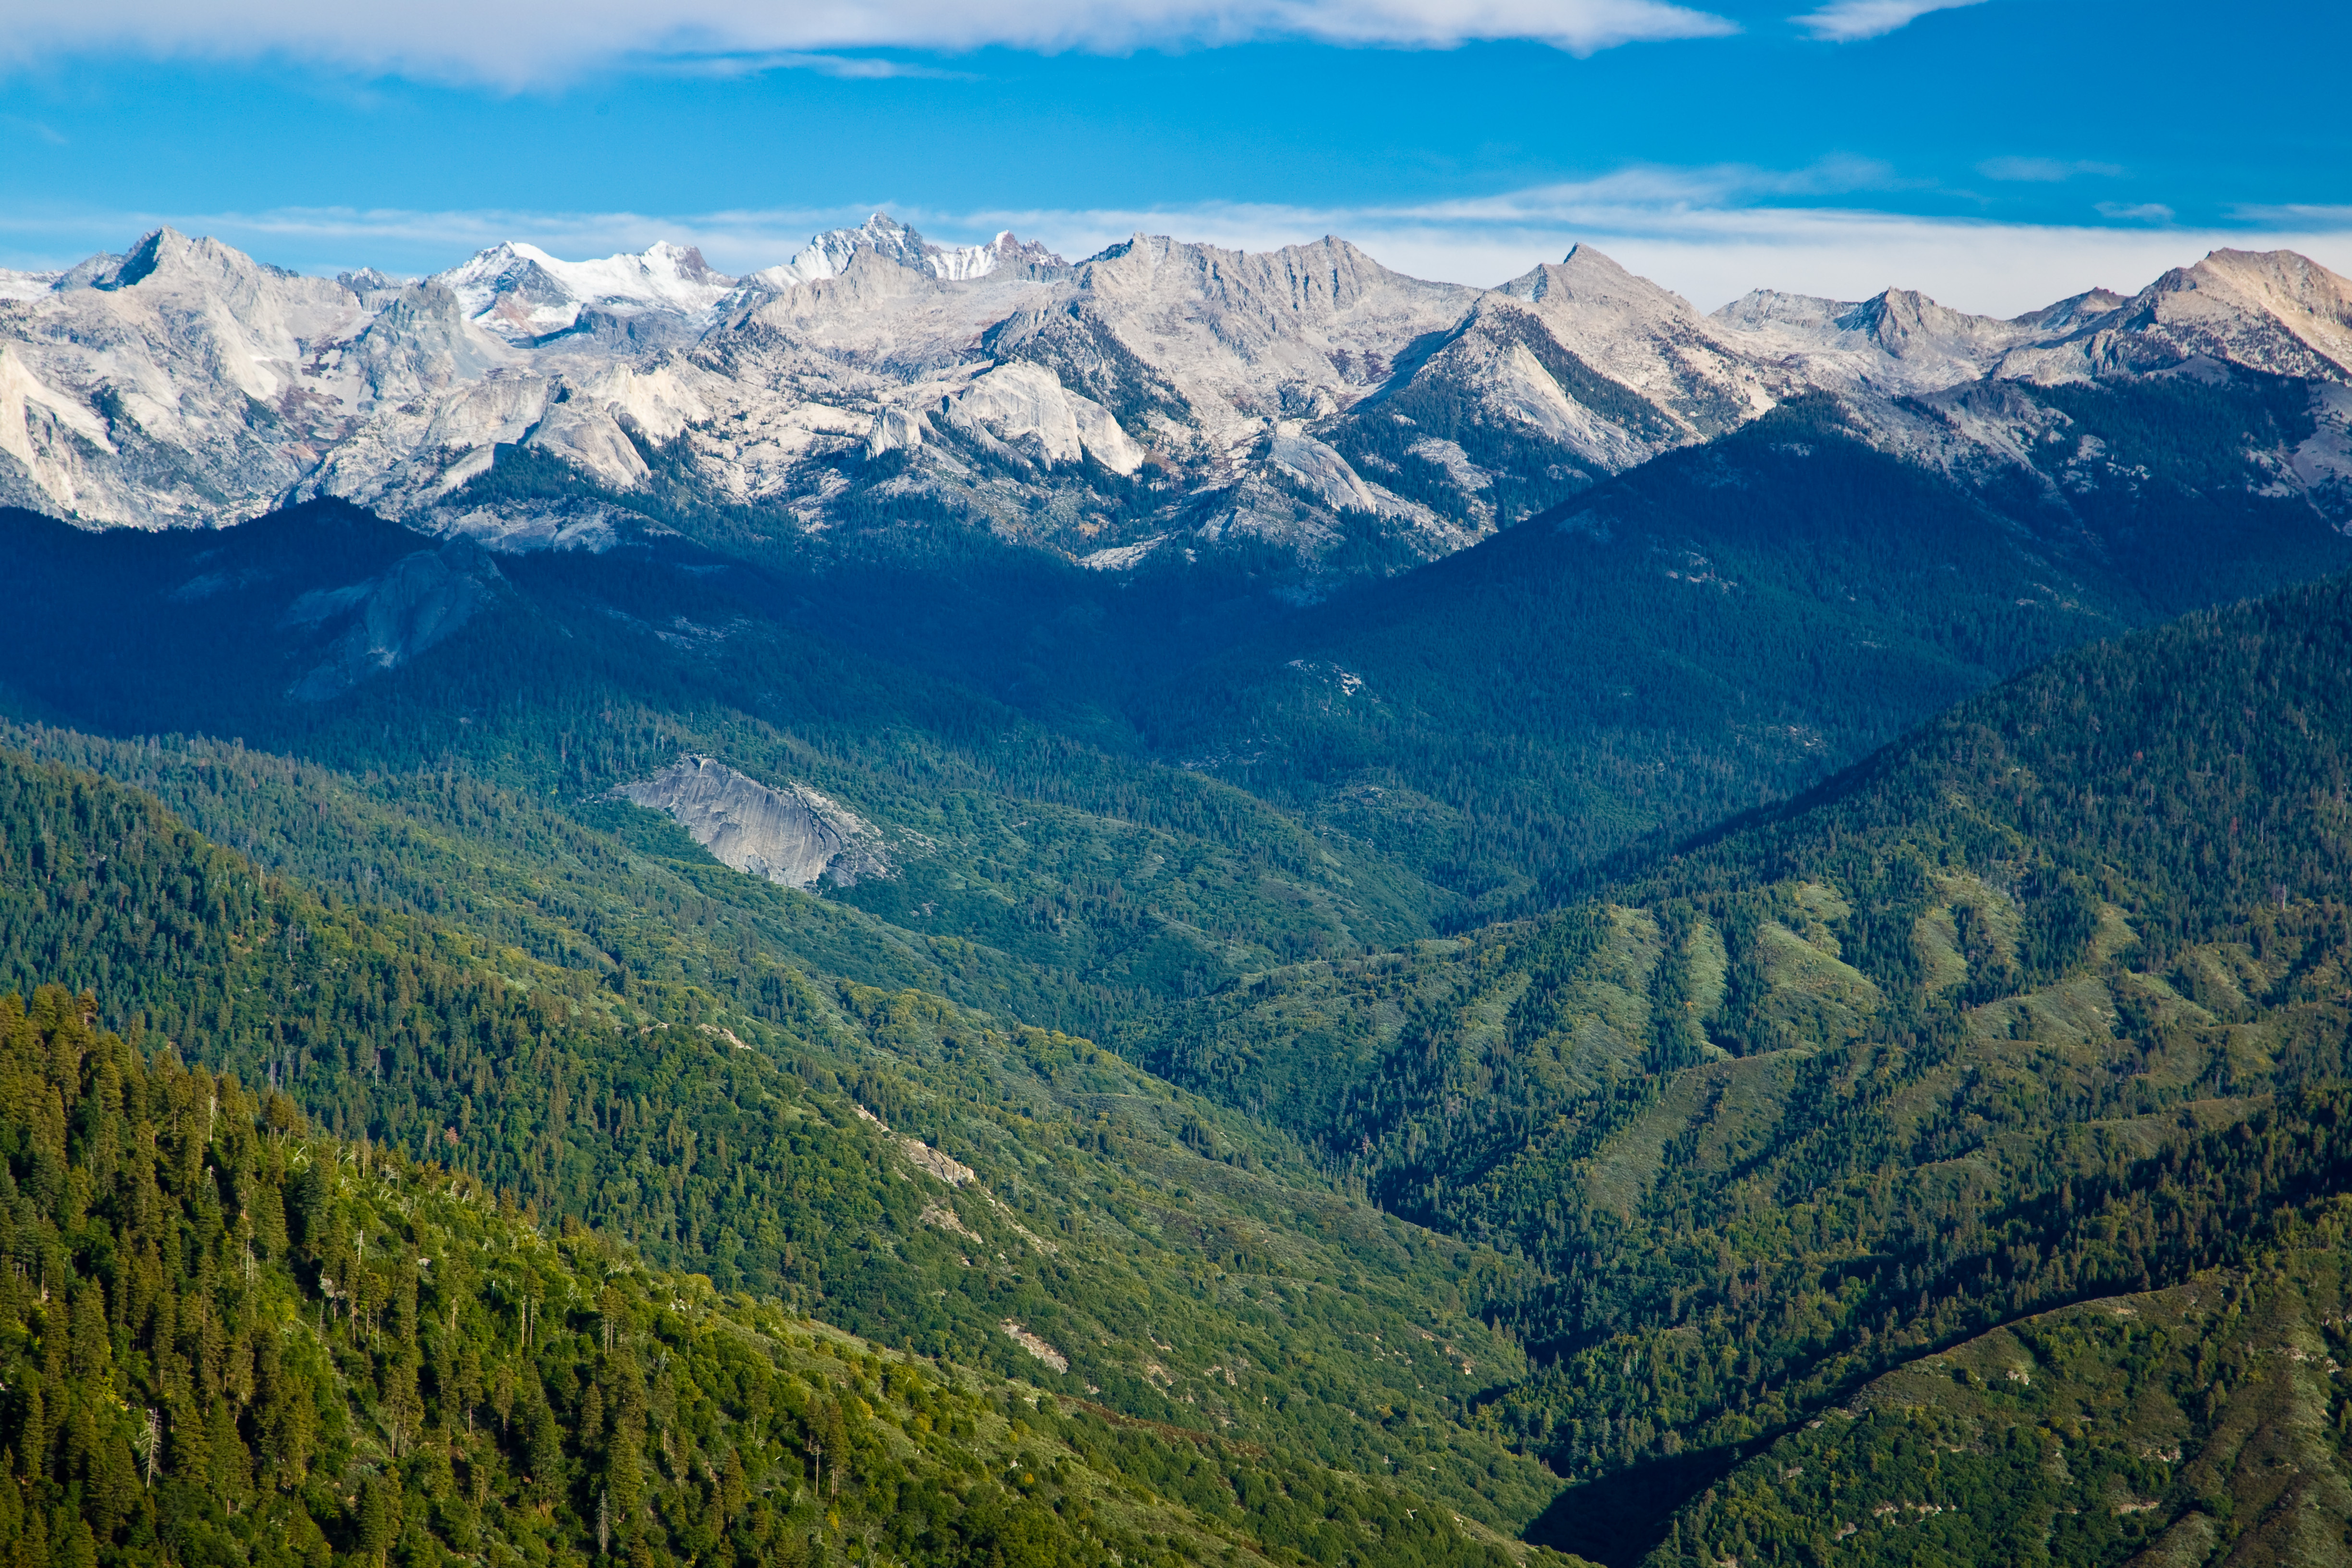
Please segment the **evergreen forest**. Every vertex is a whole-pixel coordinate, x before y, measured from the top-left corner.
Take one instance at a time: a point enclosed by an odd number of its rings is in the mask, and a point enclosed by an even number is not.
[[[1093,1568],[1097,1565],[2158,1568],[2352,1563],[2352,543],[2308,504],[2242,481],[2242,454],[2308,436],[2307,385],[2243,373],[2033,390],[2133,480],[2074,496],[1954,476],[1883,447],[1821,397],[1594,484],[1514,479],[1526,521],[1428,566],[1380,562],[1318,595],[1272,555],[1103,574],[913,511],[890,548],[771,539],[758,516],[638,498],[647,525],[589,549],[499,552],[320,501],[216,531],[97,531],[0,512],[0,1545],[23,1568],[267,1564]],[[738,869],[698,820],[621,793],[696,757],[830,816],[867,869],[799,885]],[[579,473],[517,447],[472,482],[500,504],[595,505]],[[1434,403],[1403,411],[1467,445],[1489,437]]]

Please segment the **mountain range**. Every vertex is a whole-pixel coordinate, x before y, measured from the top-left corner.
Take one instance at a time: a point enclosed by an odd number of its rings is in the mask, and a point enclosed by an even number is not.
[[[0,787],[0,1085],[10,1100],[0,1212],[5,1538],[101,1563],[210,1553],[237,1563],[643,1549],[651,1562],[795,1562],[878,1542],[909,1561],[1403,1563],[1694,1567],[1727,1562],[2308,1564],[2343,1562],[2352,1487],[2343,1238],[2352,1161],[2347,1078],[2343,662],[2352,579],[2342,576],[2058,656],[1793,799],[1629,861],[1544,914],[1433,936],[1269,952],[1291,908],[1371,913],[1381,858],[1207,788],[1160,794],[1071,750],[1024,781],[1009,745],[928,752],[919,676],[887,721],[856,709],[788,742],[738,723],[719,748],[778,781],[853,750],[908,868],[821,896],[740,854],[707,819],[866,836],[829,797],[757,787],[668,739],[708,699],[582,708],[532,663],[490,665],[520,701],[481,708],[435,667],[486,653],[477,628],[332,700],[346,719],[274,754],[237,741],[12,725]],[[1050,979],[1063,942],[1113,959],[1098,1044],[1034,1022],[1080,999]],[[1154,973],[1119,928],[1181,929],[1173,893],[1234,969]],[[265,552],[301,520],[249,525]]]
[[[2159,375],[2256,372],[2310,383],[2317,427],[2303,442],[2246,455],[2262,483],[2342,512],[2352,456],[2343,431],[2352,375],[2352,285],[2298,255],[2218,252],[2127,297],[2094,289],[2008,321],[1962,314],[1901,289],[1855,302],[1756,291],[1707,316],[1584,246],[1490,290],[1402,277],[1339,238],[1255,255],[1141,235],[1074,264],[1006,234],[986,246],[942,248],[879,213],[859,227],[820,235],[793,261],[730,279],[679,246],[580,263],[506,243],[429,279],[304,278],[166,228],[60,273],[0,276],[0,500],[90,525],[224,524],[303,499],[341,498],[436,533],[538,540],[553,496],[477,501],[469,485],[509,451],[551,458],[624,513],[652,492],[659,462],[668,502],[748,513],[797,537],[876,534],[944,511],[998,537],[1106,570],[1132,570],[1156,554],[1265,544],[1345,574],[1349,540],[1401,564],[1437,558],[1664,452],[1706,442],[1808,393],[1837,396],[1880,444],[1977,479],[2040,473],[2040,446],[2070,439],[2038,389]]]
[[[579,264],[508,244],[429,279],[303,278],[167,230],[61,273],[0,276],[0,1542],[21,1563],[518,1563],[1658,1568],[1816,1564],[2236,1568],[2352,1562],[2352,1040],[2345,669],[2352,616],[2352,286],[2295,256],[2218,252],[2129,296],[2094,290],[2010,321],[1964,316],[1898,289],[1863,302],[1754,293],[1709,316],[1584,247],[1493,290],[1403,279],[1338,240],[1254,256],[1142,237],[1074,264],[1015,239],[943,248],[881,216],[743,278],[676,246]]]

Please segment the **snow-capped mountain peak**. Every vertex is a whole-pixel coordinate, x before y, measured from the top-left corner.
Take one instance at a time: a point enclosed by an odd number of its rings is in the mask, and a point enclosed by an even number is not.
[[[866,249],[902,265],[924,271],[924,242],[918,232],[877,211],[857,227],[833,230],[817,235],[788,264],[762,270],[757,277],[774,279],[783,286],[840,276],[859,249]]]
[[[546,510],[464,499],[503,446],[527,444],[622,498],[649,480],[652,442],[687,481],[813,531],[856,522],[862,486],[921,497],[1098,564],[1127,548],[1097,520],[1097,483],[1141,486],[1151,539],[1255,537],[1319,553],[1367,515],[1416,559],[1444,552],[1652,456],[1724,435],[1794,396],[1824,392],[1886,449],[1970,470],[2016,457],[2017,382],[2095,381],[2234,366],[2315,382],[2332,410],[2352,407],[2352,283],[2296,255],[2217,252],[2126,298],[2094,289],[2007,321],[1967,314],[1902,289],[1852,301],[1760,290],[1711,315],[1583,245],[1494,290],[1409,278],[1336,237],[1254,254],[1141,234],[1075,265],[1013,237],[948,247],[879,213],[813,239],[788,265],[732,280],[680,244],[577,262],[513,241],[415,283],[368,269],[309,279],[165,228],[58,273],[0,274],[0,500],[99,523],[233,522],[290,499],[335,495],[395,517],[502,534]],[[2294,473],[2352,473],[2336,413]]]
[[[1024,267],[1062,268],[1062,259],[1034,242],[1022,242],[1008,229],[986,244],[956,247],[943,247],[929,241],[915,229],[878,211],[858,226],[828,231],[815,236],[791,261],[751,274],[744,281],[774,292],[843,275],[859,252],[866,251],[907,268],[946,281],[972,281],[1000,271]]]
[[[34,299],[52,291],[64,274],[60,270],[27,271],[0,268],[0,300]]]
[[[598,308],[624,314],[651,310],[692,321],[702,319],[734,286],[735,280],[710,268],[698,248],[660,241],[644,251],[571,263],[525,242],[505,242],[481,251],[459,266],[434,278],[456,294],[467,317],[509,342],[537,339],[574,328],[584,309]]]

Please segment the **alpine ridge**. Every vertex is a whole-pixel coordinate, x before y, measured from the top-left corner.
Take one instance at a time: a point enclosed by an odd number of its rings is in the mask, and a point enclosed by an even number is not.
[[[1107,572],[1270,550],[1312,578],[1390,571],[1438,558],[1667,451],[1708,441],[1800,396],[1830,395],[1883,448],[1978,481],[2031,468],[2023,451],[2047,434],[2050,389],[2168,376],[2257,374],[2307,382],[2320,430],[2299,449],[2248,454],[2256,487],[2281,487],[2340,515],[2352,458],[2342,427],[2352,374],[2352,284],[2299,256],[2219,251],[2126,297],[2095,289],[2008,321],[1968,315],[1899,288],[1858,302],[1759,291],[1707,315],[1585,246],[1491,289],[1406,278],[1338,237],[1254,255],[1141,234],[1074,264],[1007,233],[984,245],[945,247],[881,214],[818,237],[789,261],[730,279],[678,245],[576,263],[512,242],[413,282],[370,271],[307,279],[167,228],[60,273],[0,276],[0,500],[90,526],[226,525],[301,499],[344,499],[429,531],[543,543],[588,502],[677,523],[682,510],[785,549],[821,541],[887,549],[911,527],[982,535]]]

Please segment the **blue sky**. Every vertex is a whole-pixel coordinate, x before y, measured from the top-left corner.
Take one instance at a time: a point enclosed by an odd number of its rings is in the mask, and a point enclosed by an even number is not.
[[[1338,231],[1408,271],[1489,284],[1586,240],[1711,307],[1752,285],[1853,296],[1898,282],[1972,309],[2019,310],[2095,284],[2127,289],[2217,244],[2288,244],[2352,271],[2352,118],[2342,112],[2352,7],[1992,1],[1930,8],[1919,0],[1673,5],[1650,0],[1037,0],[1002,19],[946,0],[425,0],[393,10],[246,0],[0,0],[0,266],[58,266],[168,220],[300,269],[433,270],[498,237],[527,238],[573,258],[678,237],[730,269],[783,260],[809,233],[883,206],[944,240],[1012,228],[1076,256],[1138,227],[1254,247]]]

